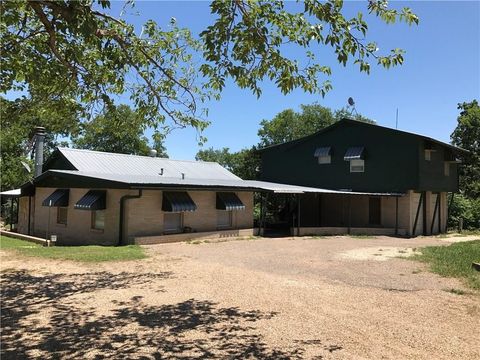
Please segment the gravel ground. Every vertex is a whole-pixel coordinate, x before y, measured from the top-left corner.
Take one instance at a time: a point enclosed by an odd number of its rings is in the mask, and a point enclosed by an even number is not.
[[[468,239],[423,237],[417,239],[328,237],[327,238],[263,239],[194,244],[183,243],[147,246],[149,258],[133,262],[89,264],[21,257],[1,250],[2,290],[2,359],[41,358],[187,359],[191,358],[214,359],[234,358],[269,359],[478,359],[480,355],[478,331],[480,322],[480,294],[457,295],[444,290],[453,288],[468,291],[458,280],[442,278],[427,272],[423,264],[396,257],[411,253],[413,248]]]

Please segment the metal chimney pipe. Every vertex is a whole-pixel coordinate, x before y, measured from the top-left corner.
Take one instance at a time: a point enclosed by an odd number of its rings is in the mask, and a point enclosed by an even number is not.
[[[35,129],[35,177],[37,177],[42,174],[43,159],[44,147],[45,129],[44,127],[37,126]]]
[[[157,155],[157,150],[153,149],[150,149],[149,154],[150,157],[154,157],[154,159]]]

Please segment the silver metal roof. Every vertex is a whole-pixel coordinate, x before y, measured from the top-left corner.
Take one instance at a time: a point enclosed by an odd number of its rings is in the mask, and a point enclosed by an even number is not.
[[[16,189],[0,192],[0,195],[6,197],[16,197],[21,195],[21,189],[19,188],[20,189]]]
[[[87,150],[66,148],[57,148],[78,171],[94,173],[131,175],[142,176],[158,176],[163,172],[163,177],[174,178],[182,178],[182,173],[186,179],[209,179],[240,180],[240,178],[230,172],[215,162],[172,160],[167,158],[163,158],[103,152]]]
[[[133,188],[156,188],[169,187],[192,188],[222,188],[235,189],[249,191],[267,191],[277,193],[320,193],[335,194],[358,195],[397,196],[405,195],[402,193],[379,193],[357,192],[333,190],[292,185],[260,181],[236,179],[198,179],[188,178],[182,179],[178,177],[170,177],[154,175],[120,174],[100,173],[70,170],[49,170],[40,176],[37,181],[50,176],[68,177],[71,176],[97,180],[105,180],[128,185]]]

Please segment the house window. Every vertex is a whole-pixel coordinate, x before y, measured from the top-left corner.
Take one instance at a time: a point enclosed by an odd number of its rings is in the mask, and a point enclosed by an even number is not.
[[[92,221],[91,225],[92,229],[99,230],[104,230],[105,222],[105,210],[95,210],[93,211],[92,212]]]
[[[363,173],[364,171],[364,160],[360,159],[354,159],[350,160],[350,172],[353,173]]]
[[[450,176],[450,163],[448,162],[444,162],[444,175],[446,176]]]
[[[330,155],[326,155],[324,156],[319,156],[318,159],[318,163],[321,164],[330,164],[331,162],[331,157]]]
[[[381,198],[379,197],[370,197],[369,200],[369,224],[374,225],[380,225],[381,223]]]
[[[164,232],[173,233],[177,233],[182,231],[183,221],[181,212],[165,212],[164,215]]]
[[[217,213],[217,227],[220,228],[231,228],[232,226],[232,211],[218,210]]]
[[[425,155],[425,160],[427,161],[431,161],[431,150],[429,149],[427,149],[424,151]]]
[[[67,221],[68,209],[67,207],[57,207],[57,224],[60,224],[67,225]]]

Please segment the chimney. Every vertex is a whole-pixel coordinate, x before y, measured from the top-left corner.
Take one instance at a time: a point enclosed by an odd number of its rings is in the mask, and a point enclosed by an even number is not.
[[[157,155],[157,151],[154,149],[150,149],[149,154],[149,156],[155,158]]]
[[[37,177],[42,174],[43,159],[44,147],[44,139],[46,134],[45,132],[45,128],[38,125],[35,129],[35,177]]]

